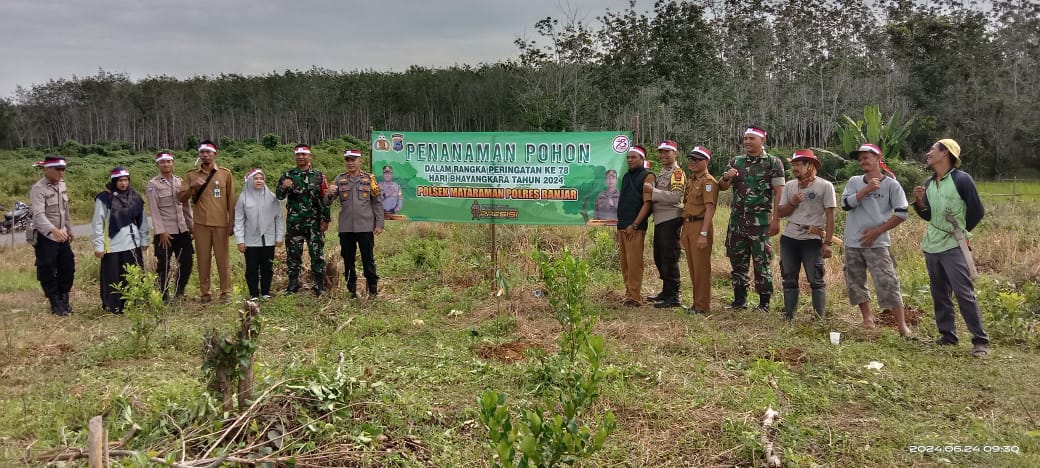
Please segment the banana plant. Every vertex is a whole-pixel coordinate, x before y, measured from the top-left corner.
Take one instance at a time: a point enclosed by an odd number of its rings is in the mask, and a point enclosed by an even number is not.
[[[873,143],[880,147],[886,157],[899,157],[915,122],[915,118],[911,117],[904,122],[900,122],[901,118],[898,111],[894,112],[887,122],[884,121],[878,105],[869,105],[864,108],[863,118],[856,120],[844,114],[842,120],[837,127],[837,131],[845,155],[854,150],[864,143]]]

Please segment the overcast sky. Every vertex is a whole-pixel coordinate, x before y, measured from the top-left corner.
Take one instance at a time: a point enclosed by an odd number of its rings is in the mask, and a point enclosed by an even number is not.
[[[518,55],[512,40],[519,37],[535,38],[534,23],[548,15],[561,18],[571,11],[591,22],[608,8],[617,11],[626,7],[629,0],[390,0],[374,1],[336,0],[1,0],[0,15],[0,97],[12,97],[17,84],[27,88],[53,79],[95,75],[100,67],[108,72],[127,73],[133,81],[152,75],[167,75],[182,78],[223,73],[258,74],[316,66],[336,70],[403,70],[413,64],[435,67],[500,61]],[[647,9],[651,0],[639,0],[639,9]]]

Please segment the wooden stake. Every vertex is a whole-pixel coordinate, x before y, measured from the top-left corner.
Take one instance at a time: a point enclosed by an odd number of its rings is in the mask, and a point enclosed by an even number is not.
[[[90,468],[105,468],[108,466],[106,454],[107,450],[107,443],[105,435],[105,430],[103,426],[103,421],[101,416],[96,416],[89,419],[88,430],[88,462]]]

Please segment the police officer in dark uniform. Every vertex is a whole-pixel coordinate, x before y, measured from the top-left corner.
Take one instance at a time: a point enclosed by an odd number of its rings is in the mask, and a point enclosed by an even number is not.
[[[29,196],[33,217],[34,229],[36,233],[35,249],[37,277],[50,304],[51,312],[58,316],[66,316],[70,314],[69,293],[73,284],[75,269],[75,258],[71,248],[73,238],[68,195],[64,177],[66,166],[65,157],[58,155],[47,155],[45,160],[36,164],[43,167],[45,176],[35,183],[30,190]]]
[[[351,297],[357,297],[356,287],[357,275],[355,267],[356,253],[360,250],[364,275],[367,283],[369,297],[374,298],[377,294],[378,277],[374,257],[374,236],[382,233],[384,225],[384,211],[380,195],[380,188],[374,176],[360,170],[361,150],[349,149],[344,152],[346,171],[335,178],[327,196],[328,200],[339,199],[341,206],[338,217],[341,252],[344,263],[344,272],[348,290]]]
[[[654,308],[680,307],[680,280],[679,260],[680,254],[680,235],[682,226],[683,194],[685,190],[686,175],[676,162],[678,146],[674,141],[666,140],[659,144],[658,154],[663,166],[654,184],[644,184],[644,193],[651,195],[654,225],[653,256],[663,284],[660,294],[647,298],[655,301]]]

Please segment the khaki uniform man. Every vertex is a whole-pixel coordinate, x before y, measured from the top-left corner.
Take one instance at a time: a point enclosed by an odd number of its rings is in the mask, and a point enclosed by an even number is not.
[[[234,188],[234,177],[229,169],[216,166],[215,159],[217,151],[216,145],[207,140],[201,143],[198,150],[200,167],[190,171],[185,175],[186,184],[182,184],[178,199],[181,203],[193,204],[195,245],[198,257],[198,271],[201,302],[208,302],[213,299],[210,293],[211,285],[211,258],[215,256],[220,283],[221,301],[230,301],[231,287],[229,256],[229,238],[233,235],[234,217],[234,209],[237,199],[237,194]]]
[[[683,224],[680,243],[685,252],[693,289],[693,303],[688,310],[693,313],[709,313],[711,309],[711,255],[714,237],[713,218],[717,203],[718,193],[718,185],[716,180],[708,171],[708,164],[711,158],[710,150],[698,145],[689,154],[688,165],[691,175],[684,194]]]

